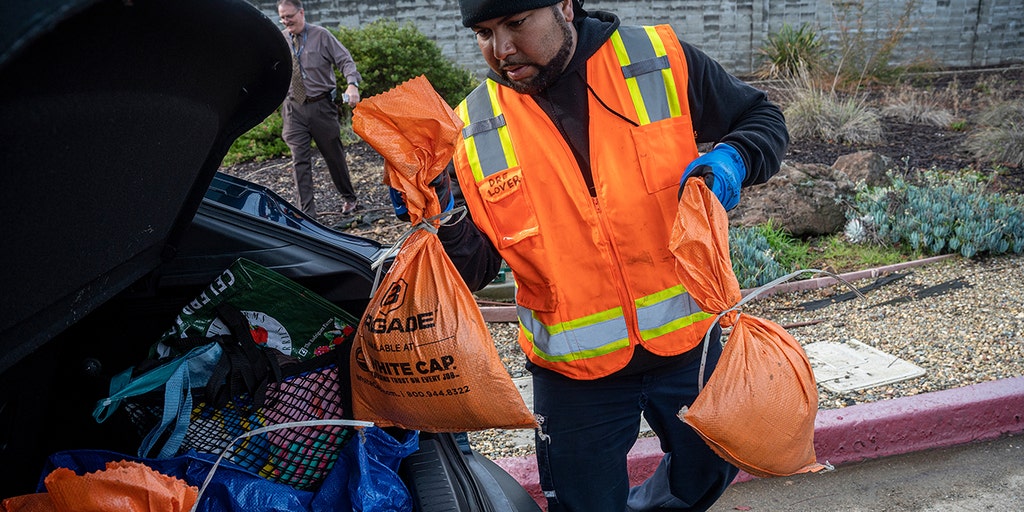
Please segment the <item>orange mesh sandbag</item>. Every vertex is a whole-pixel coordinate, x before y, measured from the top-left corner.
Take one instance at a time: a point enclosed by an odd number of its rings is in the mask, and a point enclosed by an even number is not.
[[[0,512],[58,512],[47,492],[38,493],[16,496],[4,499],[0,504]]]
[[[717,314],[727,310],[739,302],[742,297],[739,285],[732,268],[729,246],[727,214],[715,196],[700,178],[691,178],[684,188],[670,238],[670,249],[676,257],[676,269],[688,292],[703,311]],[[721,318],[722,327],[729,327],[737,315],[734,311]]]
[[[362,102],[354,113],[353,126],[358,134],[385,157],[385,182],[403,193],[413,224],[412,232],[401,243],[395,260],[376,290],[364,314],[352,348],[351,367],[354,415],[358,420],[374,421],[378,425],[434,432],[471,431],[494,428],[513,429],[538,426],[503,364],[476,301],[444,250],[435,232],[441,205],[430,183],[450,161],[462,123],[422,76]]]
[[[415,226],[423,220],[441,214],[440,204],[429,183],[440,174],[451,160],[463,123],[433,88],[425,76],[419,76],[401,84],[390,90],[361,101],[353,113],[352,129],[384,158],[384,182],[403,193],[403,198],[409,211],[411,225]]]
[[[142,463],[127,461],[107,462],[105,470],[78,475],[69,468],[57,468],[45,477],[44,483],[56,510],[63,511],[174,512],[191,510],[198,497],[198,489],[177,478],[162,474]]]
[[[702,391],[683,417],[720,456],[754,476],[785,476],[824,469],[816,460],[813,442],[814,424],[818,405],[816,385],[810,364],[800,344],[780,326],[768,320],[748,315],[740,315],[724,347],[718,366]]]
[[[680,418],[692,427],[719,456],[754,476],[784,476],[824,469],[816,460],[813,446],[814,423],[818,406],[816,382],[808,359],[800,344],[780,326],[768,320],[738,313],[731,309],[740,303],[741,295],[728,252],[728,219],[725,211],[701,179],[693,179],[685,185],[673,231],[670,248],[677,258],[677,272],[696,302],[707,312],[718,314],[726,312],[722,319],[722,326],[733,325],[716,369],[691,406],[680,411]]]
[[[470,431],[494,428],[511,429],[536,427],[535,421],[501,361],[487,327],[471,293],[446,255],[436,235],[424,230],[416,230],[403,244],[394,264],[372,299],[354,341],[351,370],[353,381],[353,409],[356,419],[376,422],[379,426],[394,425],[409,429],[428,431]]]

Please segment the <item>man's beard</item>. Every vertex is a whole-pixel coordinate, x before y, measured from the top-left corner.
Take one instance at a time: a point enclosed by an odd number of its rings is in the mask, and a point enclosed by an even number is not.
[[[558,51],[545,66],[537,65],[538,73],[525,81],[518,82],[510,80],[507,74],[503,69],[500,74],[513,90],[523,94],[536,94],[550,86],[561,74],[569,60],[572,49],[572,33],[567,22],[561,22],[563,38],[562,43]],[[504,62],[503,66],[511,64],[521,65],[521,63]]]

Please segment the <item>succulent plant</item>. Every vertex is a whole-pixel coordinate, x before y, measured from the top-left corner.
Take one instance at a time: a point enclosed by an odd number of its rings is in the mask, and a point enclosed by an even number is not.
[[[787,274],[775,258],[774,251],[763,234],[757,228],[739,227],[730,229],[729,233],[730,257],[732,261],[733,270],[742,288],[752,288],[762,285]]]
[[[957,252],[968,258],[984,254],[998,255],[1011,251],[1020,254],[1024,248],[1024,203],[1021,199],[988,192],[985,188],[987,181],[976,176],[960,174],[954,175],[933,170],[922,174],[914,184],[906,178],[890,173],[890,185],[883,187],[860,187],[852,200],[852,211],[848,214],[847,237],[853,241],[855,236],[866,239],[866,226],[884,243],[905,244],[914,249],[933,254],[940,254],[946,251]]]

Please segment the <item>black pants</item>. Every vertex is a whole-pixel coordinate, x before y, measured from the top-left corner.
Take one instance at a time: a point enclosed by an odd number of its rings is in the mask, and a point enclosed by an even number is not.
[[[703,511],[711,507],[738,473],[738,469],[715,454],[697,434],[676,416],[680,408],[696,399],[700,357],[690,364],[653,370],[643,374],[607,377],[590,381],[572,380],[549,370],[536,369],[533,374],[535,413],[539,415],[543,435],[536,438],[539,479],[551,512],[571,512],[649,510]],[[631,489],[627,471],[627,454],[639,435],[641,413],[660,439],[665,455],[656,472],[641,485]],[[714,340],[709,348],[705,377],[709,377],[716,365],[722,350],[721,344]]]
[[[334,104],[327,98],[304,104],[287,98],[282,107],[282,137],[291,150],[294,176],[296,185],[298,207],[309,216],[316,216],[312,170],[313,149],[311,142],[315,142],[326,163],[333,182],[343,199],[354,202],[357,198],[352,184],[340,135],[340,127],[337,110]]]

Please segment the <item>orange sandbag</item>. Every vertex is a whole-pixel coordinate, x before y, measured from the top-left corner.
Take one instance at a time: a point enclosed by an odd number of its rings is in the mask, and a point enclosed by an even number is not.
[[[429,183],[444,169],[453,154],[461,123],[424,77],[419,77],[361,103],[354,113],[353,129],[385,158],[385,182],[403,193],[414,229],[401,244],[393,264],[371,298],[353,342],[351,364],[354,418],[378,424],[432,432],[473,431],[493,428],[510,429],[538,427],[504,366],[475,299],[442,247],[436,233],[441,204]]]
[[[729,246],[727,213],[701,178],[691,178],[684,188],[670,238],[670,249],[676,257],[676,271],[692,298],[703,311],[717,314],[727,310],[739,302],[742,297],[739,285],[732,268]],[[729,327],[733,322],[737,313],[731,312],[721,319],[722,327]]]
[[[0,502],[0,512],[57,512],[49,495],[50,494],[44,492],[24,495],[7,498]]]
[[[494,428],[511,429],[536,427],[535,420],[503,365],[488,329],[471,293],[446,255],[436,235],[424,230],[417,230],[403,244],[394,264],[371,301],[355,339],[352,358],[353,411],[356,419],[376,422],[379,426],[395,425],[408,429],[437,432],[470,431]]]
[[[677,258],[677,272],[698,305],[708,312],[718,314],[727,312],[722,318],[722,326],[733,326],[714,373],[691,406],[680,411],[680,418],[692,427],[719,456],[754,476],[784,476],[826,469],[816,461],[813,442],[814,423],[818,407],[817,385],[807,356],[800,344],[780,326],[770,321],[747,315],[740,315],[732,308],[740,302],[741,295],[737,279],[733,273],[728,248],[728,219],[725,211],[701,179],[693,179],[684,187],[673,231],[670,248]]]
[[[773,322],[749,315],[740,315],[724,347],[719,364],[704,388],[683,418],[720,456],[754,476],[785,476],[824,469],[816,460],[813,442],[814,425],[818,404],[818,396],[812,368],[800,344],[780,326]]]
[[[352,129],[384,158],[384,183],[401,192],[410,215],[410,224],[415,226],[423,220],[441,214],[440,203],[429,183],[440,174],[451,160],[463,123],[436,92],[426,78],[421,75],[380,94],[361,101],[353,112]]]
[[[198,498],[198,489],[177,478],[162,474],[142,463],[126,461],[107,462],[105,469],[79,476],[72,470],[58,467],[43,480],[56,511],[63,512],[89,511],[132,512],[167,512],[190,511]]]

